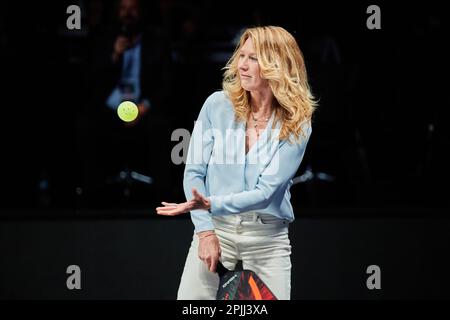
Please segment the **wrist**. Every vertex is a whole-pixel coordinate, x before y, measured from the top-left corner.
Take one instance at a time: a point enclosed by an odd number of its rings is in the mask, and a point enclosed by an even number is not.
[[[200,240],[205,238],[211,236],[215,235],[215,231],[213,230],[209,230],[207,231],[199,232],[197,235]]]

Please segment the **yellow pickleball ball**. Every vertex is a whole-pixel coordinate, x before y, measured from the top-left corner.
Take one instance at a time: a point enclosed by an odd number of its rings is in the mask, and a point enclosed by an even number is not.
[[[126,122],[130,122],[136,119],[138,115],[138,108],[135,103],[134,103],[130,101],[124,101],[118,106],[117,113],[120,119]]]

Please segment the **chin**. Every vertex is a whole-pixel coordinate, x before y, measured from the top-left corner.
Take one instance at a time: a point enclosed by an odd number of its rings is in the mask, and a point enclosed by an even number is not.
[[[252,86],[244,85],[241,84],[241,86],[244,90],[249,91],[253,91],[254,89]]]

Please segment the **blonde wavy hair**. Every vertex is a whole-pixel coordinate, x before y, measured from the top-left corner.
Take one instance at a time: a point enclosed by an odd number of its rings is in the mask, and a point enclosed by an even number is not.
[[[238,68],[239,51],[248,38],[252,39],[260,69],[262,78],[267,79],[272,92],[276,100],[274,126],[277,121],[281,121],[279,140],[290,140],[292,134],[297,142],[301,137],[307,137],[303,130],[304,124],[310,124],[313,113],[317,105],[309,87],[303,55],[294,37],[283,28],[275,26],[253,27],[245,30],[232,56],[224,68],[222,87],[232,102],[237,121],[247,121],[251,110],[250,103],[250,93],[243,89],[241,85]]]

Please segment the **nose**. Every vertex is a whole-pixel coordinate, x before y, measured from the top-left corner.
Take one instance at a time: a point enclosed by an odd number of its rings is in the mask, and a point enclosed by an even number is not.
[[[245,59],[243,60],[239,63],[239,66],[238,66],[240,70],[247,71],[248,69],[248,67],[247,60]]]

